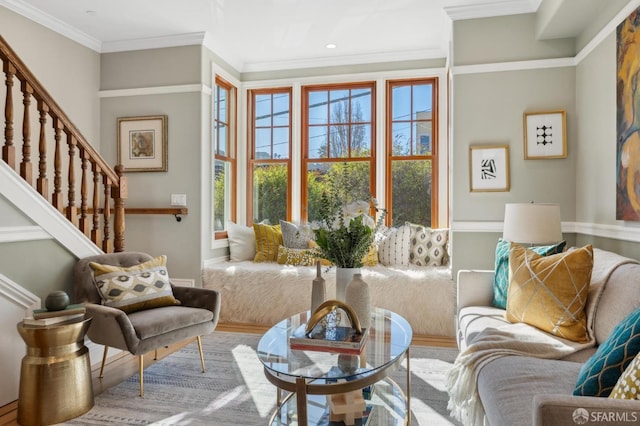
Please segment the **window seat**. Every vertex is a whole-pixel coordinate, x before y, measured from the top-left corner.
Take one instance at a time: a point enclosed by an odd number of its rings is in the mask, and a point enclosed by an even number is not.
[[[221,296],[220,323],[247,323],[265,325],[273,325],[287,317],[310,308],[312,280],[316,277],[316,267],[282,265],[272,262],[259,263],[251,261],[228,261],[208,265],[204,268],[202,280],[204,288],[217,290]],[[377,266],[362,268],[363,279],[370,285],[372,306],[388,309],[402,315],[412,326],[414,335],[455,336],[455,287],[449,266]],[[335,298],[335,268],[323,268],[322,274],[326,281],[327,298]]]

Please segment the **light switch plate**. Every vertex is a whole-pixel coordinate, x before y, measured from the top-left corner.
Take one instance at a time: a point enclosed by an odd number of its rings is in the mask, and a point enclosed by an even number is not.
[[[173,206],[177,206],[184,207],[187,205],[186,198],[186,194],[171,194],[171,205]]]

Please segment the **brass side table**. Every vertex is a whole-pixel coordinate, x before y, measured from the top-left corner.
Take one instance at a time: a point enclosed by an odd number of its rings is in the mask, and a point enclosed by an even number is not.
[[[94,403],[89,352],[84,343],[84,337],[92,319],[90,318],[75,322],[42,327],[25,325],[21,322],[17,324],[18,331],[27,346],[27,352],[21,363],[21,367],[18,409],[18,422],[23,425],[45,425],[59,423],[80,416],[92,408]]]

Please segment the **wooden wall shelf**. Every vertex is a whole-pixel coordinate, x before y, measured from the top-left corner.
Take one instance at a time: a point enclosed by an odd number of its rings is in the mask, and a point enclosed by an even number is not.
[[[131,208],[125,207],[125,214],[167,214],[174,215],[177,221],[179,222],[182,220],[181,215],[188,215],[188,208],[184,207],[178,208]],[[93,214],[94,209],[88,209],[88,214]],[[98,213],[102,214],[103,210],[102,208],[98,209]],[[111,213],[113,213],[115,209],[111,208]]]

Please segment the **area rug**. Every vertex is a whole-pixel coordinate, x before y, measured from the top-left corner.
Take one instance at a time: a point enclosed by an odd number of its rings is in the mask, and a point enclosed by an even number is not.
[[[255,352],[261,335],[229,332],[216,332],[203,338],[203,347],[207,369],[207,373],[202,373],[197,346],[193,343],[172,354],[145,370],[145,398],[138,397],[139,387],[137,374],[96,397],[94,406],[88,413],[64,424],[73,425],[243,425],[266,425],[275,408],[276,398],[276,388],[265,379],[262,366]],[[460,425],[449,416],[446,408],[448,397],[445,387],[445,378],[458,352],[452,349],[421,346],[411,346],[411,404],[413,425]],[[390,375],[403,389],[406,382],[406,362]]]

